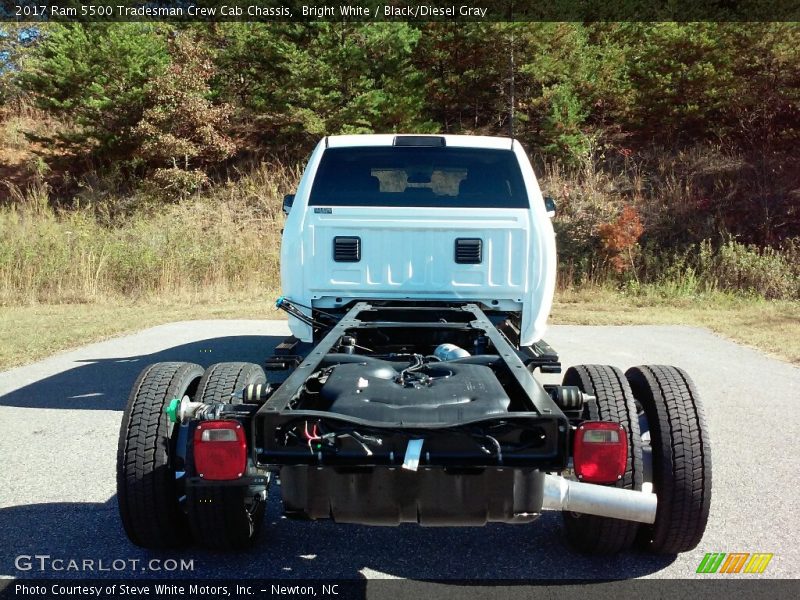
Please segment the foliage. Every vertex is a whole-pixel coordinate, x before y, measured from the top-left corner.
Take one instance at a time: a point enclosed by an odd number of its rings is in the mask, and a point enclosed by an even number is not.
[[[618,273],[635,268],[633,252],[644,230],[637,211],[633,206],[627,205],[613,222],[603,224],[599,227],[598,231],[602,247],[614,268]]]
[[[241,121],[248,121],[247,132],[255,143],[286,151],[307,150],[309,144],[326,134],[411,130],[432,131],[434,127],[420,115],[424,113],[421,89],[425,77],[410,62],[421,33],[407,24],[355,24],[339,23],[282,24],[274,26],[262,24],[231,24],[218,28],[209,41],[219,47],[219,93],[225,100],[239,105]]]
[[[24,25],[9,23],[0,23],[0,106],[18,99],[22,93],[16,78],[18,71],[31,47],[36,43],[40,35],[37,29]]]
[[[247,165],[284,159],[296,169],[320,137],[328,134],[395,131],[514,135],[527,147],[545,191],[556,198],[562,284],[612,282],[634,291],[655,284],[688,295],[717,287],[770,297],[795,297],[791,282],[800,228],[800,29],[797,23],[359,23],[345,22],[41,25],[33,37],[6,23],[0,31],[0,120],[0,179],[60,207],[93,204],[111,220],[164,202],[245,192],[236,181],[250,182]],[[0,200],[13,205],[24,191],[11,196],[0,182]]]
[[[738,291],[770,299],[800,299],[800,263],[791,260],[791,253],[788,249],[784,252],[771,248],[763,248],[739,243],[730,239],[715,250],[712,244],[706,240],[699,245],[696,270],[701,274],[701,281],[707,288]],[[795,239],[786,244],[796,249],[799,240]]]
[[[156,196],[160,199],[173,199],[185,197],[194,193],[208,185],[209,179],[206,173],[199,169],[192,169],[185,167],[172,166],[168,168],[157,168],[148,176],[148,182],[154,186]]]
[[[235,143],[227,133],[231,109],[230,105],[213,105],[209,99],[210,92],[208,84],[215,72],[210,51],[187,32],[175,36],[170,42],[170,66],[150,82],[146,95],[146,108],[133,132],[140,140],[136,155],[141,161],[156,168],[150,179],[170,195],[181,196],[194,192],[208,182],[206,170],[230,157],[235,151]]]
[[[541,151],[547,154],[556,157],[569,164],[580,163],[581,159],[588,156],[591,150],[591,139],[581,128],[588,113],[573,90],[568,85],[560,85],[548,91],[547,98],[549,105],[549,113],[542,118],[542,135],[545,141]]]
[[[241,139],[245,148],[302,155],[321,134],[376,131],[436,131],[498,134],[510,132],[512,103],[515,135],[543,159],[555,158],[577,169],[596,147],[603,154],[657,139],[662,146],[679,150],[696,143],[723,142],[770,162],[797,142],[800,113],[800,26],[790,23],[405,23],[342,23],[223,23],[176,26],[123,23],[62,26],[48,24],[20,64],[19,84],[44,107],[81,127],[72,142],[91,142],[113,160],[128,158],[136,146],[130,130],[140,121],[156,80],[165,85],[171,54],[167,38],[191,40],[182,57],[198,57],[184,72],[204,66],[192,89],[197,100],[230,104],[230,120],[215,127],[221,135]]]
[[[51,25],[26,62],[20,76],[21,84],[36,100],[40,107],[55,115],[73,122],[78,127],[75,131],[59,134],[57,138],[70,152],[79,154],[91,151],[97,160],[104,163],[128,159],[136,145],[133,129],[140,120],[145,107],[146,91],[149,82],[165,68],[169,59],[161,26],[142,23],[113,23],[88,26],[74,25]]]

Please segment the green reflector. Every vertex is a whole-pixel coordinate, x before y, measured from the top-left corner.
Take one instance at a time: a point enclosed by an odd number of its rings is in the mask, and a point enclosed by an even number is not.
[[[169,420],[174,423],[177,422],[177,415],[179,408],[181,400],[177,398],[173,398],[164,410],[167,415]]]

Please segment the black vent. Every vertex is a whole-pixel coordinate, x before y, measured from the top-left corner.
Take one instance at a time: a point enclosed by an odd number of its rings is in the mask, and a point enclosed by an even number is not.
[[[360,237],[335,237],[333,247],[334,262],[359,262],[361,257],[361,242]]]
[[[455,262],[459,264],[480,264],[482,261],[482,240],[478,238],[458,238],[455,242]]]

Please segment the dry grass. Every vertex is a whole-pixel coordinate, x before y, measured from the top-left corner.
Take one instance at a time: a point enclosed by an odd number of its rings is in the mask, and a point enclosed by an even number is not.
[[[800,366],[800,301],[771,301],[720,294],[679,298],[653,295],[630,296],[602,288],[585,288],[580,290],[567,290],[560,292],[552,312],[551,322],[558,324],[595,325],[628,325],[667,324],[703,327],[738,343],[753,347]]]
[[[0,304],[9,306],[40,303],[123,302],[150,297],[199,294],[223,299],[242,290],[274,285],[278,278],[282,193],[293,186],[298,171],[263,163],[235,183],[217,185],[211,192],[168,204],[150,205],[144,200],[132,211],[97,203],[64,211],[51,208],[46,184],[40,182],[23,190],[9,185],[13,203],[0,209]]]

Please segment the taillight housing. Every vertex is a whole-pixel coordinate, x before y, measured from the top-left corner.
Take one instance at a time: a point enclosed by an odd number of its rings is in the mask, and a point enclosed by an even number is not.
[[[238,479],[243,475],[246,466],[247,452],[245,433],[240,423],[236,421],[214,420],[203,421],[196,426],[193,437],[193,450],[195,470],[198,475],[207,480],[217,481]]]
[[[613,483],[621,479],[625,472],[627,463],[628,449],[627,433],[624,427],[617,423],[601,421],[585,421],[576,429],[574,439],[573,458],[575,474],[581,481],[593,483]]]

